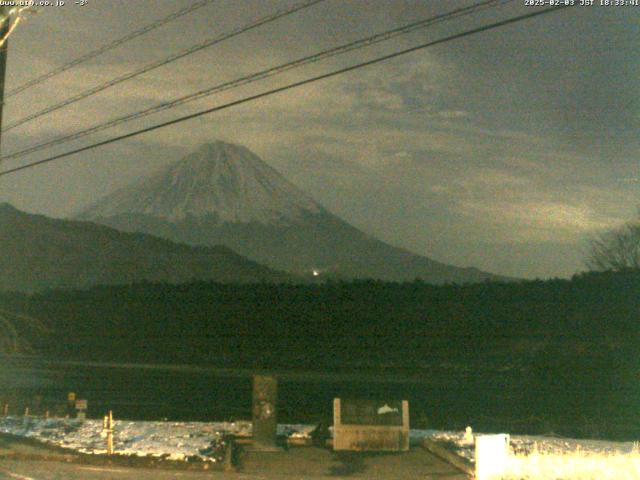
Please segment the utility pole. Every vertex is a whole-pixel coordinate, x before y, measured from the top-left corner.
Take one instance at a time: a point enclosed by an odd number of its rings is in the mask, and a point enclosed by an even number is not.
[[[8,39],[6,39],[4,43],[0,48],[0,154],[1,156],[2,135],[1,137],[2,123],[2,117],[4,101],[5,79],[8,49]],[[5,6],[0,6],[0,19],[2,20],[2,24],[0,27],[0,38],[5,38],[9,32],[11,25],[10,18],[6,18],[9,16],[9,7]]]

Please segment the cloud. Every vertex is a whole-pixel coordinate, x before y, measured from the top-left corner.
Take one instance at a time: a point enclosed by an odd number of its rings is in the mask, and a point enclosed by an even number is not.
[[[472,115],[468,112],[463,110],[442,110],[437,113],[438,115],[439,116],[445,119],[456,119],[467,118],[471,116]]]
[[[509,202],[501,201],[489,203],[473,203],[465,201],[459,204],[460,209],[464,215],[474,218],[481,218],[485,221],[501,227],[508,227],[511,231],[511,239],[517,241],[554,241],[575,242],[583,234],[615,226],[618,222],[602,216],[595,211],[587,207],[549,201],[539,201],[525,202],[521,201]]]

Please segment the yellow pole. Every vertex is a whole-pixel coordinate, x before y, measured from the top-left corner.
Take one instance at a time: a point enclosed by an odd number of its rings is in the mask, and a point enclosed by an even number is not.
[[[107,430],[106,428],[107,436],[107,455],[112,455],[113,453],[113,415],[111,409],[107,418]]]

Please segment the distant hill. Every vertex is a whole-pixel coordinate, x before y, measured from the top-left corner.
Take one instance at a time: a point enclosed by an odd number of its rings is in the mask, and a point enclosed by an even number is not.
[[[80,214],[78,218],[104,224],[123,231],[139,231],[194,245],[225,245],[245,256],[273,268],[307,276],[350,278],[368,278],[398,281],[419,279],[436,284],[452,282],[460,283],[508,279],[475,269],[451,266],[388,244],[368,235],[329,212],[245,147],[222,142],[202,146],[196,151],[151,177],[117,191],[96,203]]]
[[[221,282],[275,282],[287,280],[289,276],[260,265],[237,254],[225,247],[193,247],[143,234],[123,233],[107,227],[86,222],[53,219],[20,211],[6,203],[0,205],[0,290],[33,291],[55,288],[81,288],[102,284],[124,284],[143,281],[157,281],[176,283],[199,279],[213,280]]]

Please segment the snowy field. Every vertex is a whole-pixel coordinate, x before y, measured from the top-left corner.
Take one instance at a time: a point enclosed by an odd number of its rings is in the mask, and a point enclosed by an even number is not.
[[[574,452],[606,456],[610,456],[618,454],[629,454],[634,453],[634,442],[614,442],[598,440],[582,440],[540,436],[510,435],[510,442],[511,449],[513,454],[527,456],[536,453],[543,455],[553,455]],[[475,450],[473,442],[466,441],[464,432],[436,431],[411,431],[417,437],[427,437],[448,444],[451,450],[470,461],[475,462]]]
[[[637,445],[632,442],[615,442],[515,435],[510,437],[509,478],[618,479],[640,479],[640,452]],[[241,436],[249,436],[251,432],[251,422],[153,422],[116,420],[114,427],[114,453],[121,455],[158,457],[174,460],[198,459],[205,461],[215,461],[211,453],[211,446],[222,431]],[[106,454],[106,443],[102,420],[45,419],[32,417],[0,417],[0,432],[31,438],[53,445],[88,454]],[[411,440],[414,445],[426,438],[436,441],[473,463],[475,451],[473,442],[461,432],[426,430],[411,430]],[[309,437],[315,425],[278,425],[278,434],[290,437]]]
[[[209,453],[212,442],[218,438],[221,432],[227,432],[239,436],[250,436],[252,427],[250,422],[213,422],[209,423],[197,422],[166,422],[120,421],[115,420],[114,425],[113,443],[115,454],[124,455],[163,457],[172,460],[182,460],[190,458],[198,458],[205,461],[214,461]],[[31,417],[0,417],[0,432],[35,439],[53,445],[88,454],[106,454],[106,435],[103,431],[103,420],[88,420],[82,421],[66,419],[46,419]],[[278,434],[290,436],[308,436],[315,426],[305,425],[278,425]]]
[[[519,480],[528,479],[599,480],[640,479],[640,448],[636,442],[614,442],[595,440],[581,440],[536,436],[510,435],[510,453],[504,465],[504,474],[498,478]],[[473,442],[466,438],[464,432],[433,432],[429,436],[433,441],[438,441],[469,461],[475,463],[475,447]]]

